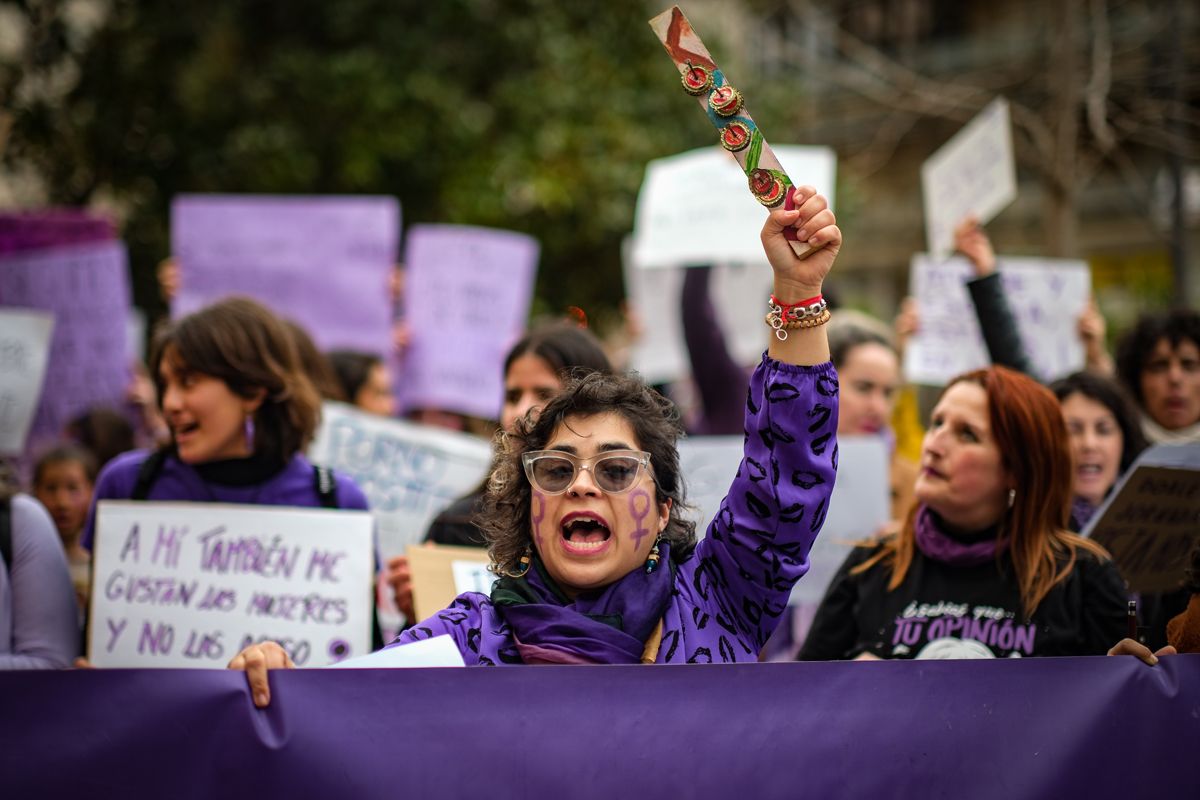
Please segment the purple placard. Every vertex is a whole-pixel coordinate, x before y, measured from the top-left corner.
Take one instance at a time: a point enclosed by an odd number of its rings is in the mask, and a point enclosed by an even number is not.
[[[1192,759],[1200,733],[1200,655],[1167,656],[1152,668],[1130,657],[656,666],[573,666],[276,671],[271,676],[272,706],[254,709],[243,673],[227,670],[96,670],[0,672],[0,772],[5,797],[326,798],[622,798],[628,796],[710,798],[1067,798],[1194,798],[1200,796],[1200,774]]]
[[[130,306],[130,292],[125,245],[117,240],[99,243],[24,252],[0,257],[0,305],[41,309],[55,313],[55,324],[43,391],[27,443],[26,452],[34,452],[59,437],[64,426],[77,415],[94,406],[121,407],[131,373],[127,355],[127,322]]]
[[[414,225],[408,232],[406,243],[405,317],[412,336],[402,372],[403,405],[408,409],[437,408],[489,419],[498,418],[503,390],[502,366],[505,354],[524,329],[530,305],[540,246],[534,238],[522,234],[478,227],[443,225]]]
[[[78,209],[55,209],[26,213],[0,214],[0,256],[36,249],[103,242],[116,238],[114,228],[109,219]]]
[[[373,196],[316,196],[182,195],[172,202],[172,255],[179,261],[182,286],[172,305],[172,316],[179,317],[232,294],[249,295],[306,328],[321,349],[345,348],[381,354],[390,353],[393,309],[389,283],[398,248],[400,209],[396,198]]]

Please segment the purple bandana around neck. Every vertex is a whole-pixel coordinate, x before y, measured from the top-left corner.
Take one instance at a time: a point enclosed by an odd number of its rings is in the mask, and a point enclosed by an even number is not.
[[[954,566],[978,566],[992,560],[1008,546],[1008,539],[991,536],[970,542],[965,542],[952,537],[943,531],[935,514],[923,505],[918,508],[915,521],[915,544],[926,557]]]
[[[1099,507],[1082,497],[1077,495],[1073,497],[1071,506],[1070,517],[1078,527],[1078,530],[1085,528]]]
[[[560,592],[543,573],[544,567],[536,556],[532,567],[523,579],[518,579],[535,598],[534,602],[496,604],[496,608],[511,627],[516,646],[526,664],[640,664],[647,639],[665,613],[673,590],[673,569],[670,565],[669,543],[660,544],[661,567],[650,574],[639,568],[598,592],[583,592],[565,606]],[[493,589],[493,602],[498,597]]]

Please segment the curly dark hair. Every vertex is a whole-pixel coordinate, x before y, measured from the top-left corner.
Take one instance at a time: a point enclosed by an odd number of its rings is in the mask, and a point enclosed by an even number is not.
[[[1137,411],[1131,400],[1120,384],[1109,378],[1087,371],[1074,373],[1052,384],[1050,388],[1061,403],[1072,395],[1079,394],[1104,406],[1113,416],[1122,434],[1122,453],[1120,461],[1120,473],[1126,471],[1139,454],[1149,445],[1141,428]]]
[[[498,573],[512,573],[530,542],[532,490],[521,463],[523,453],[544,449],[563,421],[572,416],[587,417],[614,412],[630,424],[640,448],[651,454],[650,471],[656,487],[656,502],[672,501],[668,522],[660,537],[669,542],[672,561],[681,562],[690,555],[696,544],[695,523],[682,517],[687,507],[676,442],[683,432],[678,411],[671,402],[634,377],[591,373],[568,382],[560,394],[545,405],[535,420],[529,416],[517,421],[513,431],[497,433],[494,443],[495,459],[477,521],[486,538],[494,570]]]
[[[1122,381],[1138,403],[1144,406],[1145,399],[1142,395],[1141,377],[1150,355],[1160,340],[1165,338],[1174,348],[1187,339],[1200,348],[1200,312],[1185,308],[1180,308],[1164,313],[1149,313],[1141,316],[1133,328],[1122,337],[1116,346],[1116,362],[1117,372]]]

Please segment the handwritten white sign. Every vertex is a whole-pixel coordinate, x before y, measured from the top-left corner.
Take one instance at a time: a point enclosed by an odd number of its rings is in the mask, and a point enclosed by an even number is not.
[[[953,251],[953,230],[968,214],[975,214],[984,225],[1016,198],[1017,190],[1009,108],[1005,98],[998,98],[990,104],[923,164],[921,172],[928,249],[935,255],[944,256]]]
[[[810,554],[810,572],[794,587],[790,602],[794,604],[816,604],[821,600],[831,579],[849,552],[853,542],[865,539],[876,533],[887,520],[890,512],[887,445],[882,438],[871,436],[841,436],[839,440],[839,458],[836,482],[821,530]],[[731,484],[743,454],[743,437],[723,436],[719,437],[692,437],[679,442],[680,461],[687,491],[688,503],[695,508],[686,515],[697,523],[697,533],[703,537]]]
[[[630,366],[650,384],[676,381],[692,373],[684,336],[680,299],[685,269],[671,268],[648,270],[635,269],[626,261],[625,270],[626,288],[631,307],[642,326],[641,335],[632,348]],[[721,265],[712,268],[709,284],[709,293],[731,357],[737,362],[748,366],[757,363],[767,346],[769,331],[762,322],[767,310],[766,300],[772,293],[773,273],[767,264],[756,263],[747,265]]]
[[[649,162],[637,202],[631,263],[638,269],[721,263],[763,264],[765,260],[760,242],[760,234],[767,212],[748,189],[746,176],[731,154],[719,147],[708,147]],[[831,148],[789,145],[771,146],[786,172],[800,185],[812,185],[832,203],[834,199],[836,156]]]
[[[55,316],[51,313],[26,309],[4,308],[0,310],[0,453],[18,455],[22,452],[38,404],[49,356]]]
[[[1009,307],[1013,312],[1027,354],[1035,366],[1039,380],[1053,380],[1083,368],[1084,354],[1077,332],[1077,321],[1087,304],[1091,289],[1090,271],[1084,261],[1006,257],[997,260]],[[959,256],[939,262],[922,253],[913,257],[910,275],[911,293],[917,299],[920,316],[920,330],[911,340],[905,352],[905,375],[909,382],[941,386],[954,376],[970,370],[987,367],[991,363],[973,303],[965,284],[975,274],[967,261]]]
[[[478,486],[490,468],[491,449],[488,443],[475,437],[365,413],[345,404],[327,403],[323,406],[322,423],[309,450],[310,460],[350,476],[365,493],[378,523],[379,547],[384,558],[403,554],[408,546],[421,542],[432,518],[452,502]]]
[[[369,652],[371,638],[373,570],[372,518],[367,512],[200,503],[160,503],[104,500],[98,504],[88,651],[91,662],[100,667],[222,667],[245,646],[268,638],[282,643],[298,666],[321,666]]]

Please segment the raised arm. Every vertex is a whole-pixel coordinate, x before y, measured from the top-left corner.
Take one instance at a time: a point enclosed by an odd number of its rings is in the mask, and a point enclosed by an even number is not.
[[[821,296],[823,284],[841,247],[842,235],[827,201],[812,188],[806,186],[794,190],[795,209],[789,210],[777,209],[769,215],[761,234],[762,243],[774,273],[774,296],[782,304],[805,303]],[[827,336],[823,325],[788,330],[786,338],[772,336],[767,354],[772,358],[785,363],[808,366],[826,363],[830,357]],[[807,242],[813,249],[802,259],[796,257],[783,231],[788,227],[796,228],[798,240]]]
[[[686,576],[680,589],[691,594],[696,605],[712,612],[718,624],[734,635],[750,653],[758,650],[776,626],[794,583],[807,571],[809,550],[824,520],[833,485],[836,461],[837,381],[830,358],[823,324],[828,314],[803,311],[794,327],[773,330],[768,355],[752,375],[745,412],[746,442],[740,469],[704,540],[698,545],[695,572]],[[803,188],[796,197],[798,211],[773,211],[763,229],[762,241],[775,273],[775,296],[780,305],[813,305],[840,246],[842,236],[824,199]],[[797,259],[782,232],[788,225],[800,229],[800,239],[818,248],[805,259]]]
[[[972,263],[976,277],[966,283],[992,363],[1011,368],[1038,379],[1033,363],[1020,336],[1015,317],[1009,305],[1000,276],[996,271],[996,260],[990,239],[976,218],[968,217],[955,229],[955,247]]]

